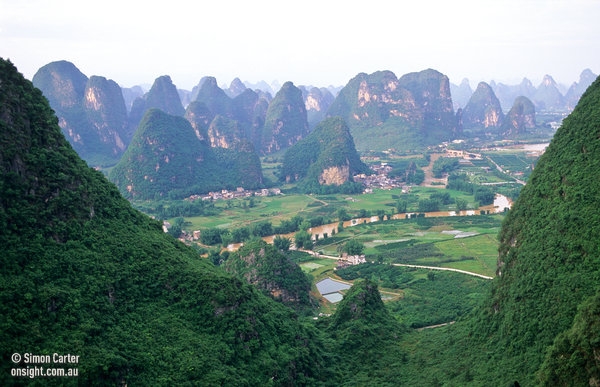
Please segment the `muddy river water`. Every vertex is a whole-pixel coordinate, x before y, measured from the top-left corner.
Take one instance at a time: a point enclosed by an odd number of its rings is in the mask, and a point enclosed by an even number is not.
[[[511,208],[512,202],[506,196],[497,194],[493,204],[487,206],[483,206],[476,210],[454,211],[445,211],[418,213],[419,212],[409,213],[401,213],[392,215],[392,219],[404,219],[413,215],[422,214],[426,217],[470,216],[478,215],[483,211],[491,213],[500,213],[505,211],[505,208]],[[337,232],[338,226],[338,222],[310,228],[308,232],[321,238],[325,234],[331,236],[334,231]],[[352,219],[343,223],[344,228],[350,227],[365,223],[377,222],[379,219],[376,215],[369,217]],[[226,248],[230,251],[235,251],[241,247],[242,243],[231,244]],[[274,235],[262,238],[268,243],[273,243]],[[280,236],[289,238],[293,240],[295,232],[286,234]]]

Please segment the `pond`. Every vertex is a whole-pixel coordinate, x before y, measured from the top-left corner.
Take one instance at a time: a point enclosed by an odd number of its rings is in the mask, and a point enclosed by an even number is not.
[[[322,296],[332,303],[337,303],[343,299],[343,295],[340,291],[350,289],[351,285],[334,280],[330,278],[326,278],[316,284],[317,289],[318,289]]]

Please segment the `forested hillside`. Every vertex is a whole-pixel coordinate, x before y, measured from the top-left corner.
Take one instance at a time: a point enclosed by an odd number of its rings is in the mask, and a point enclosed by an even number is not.
[[[329,375],[319,334],[313,328],[300,322],[292,310],[269,299],[254,288],[225,273],[162,231],[159,223],[136,211],[100,173],[86,166],[63,137],[46,99],[8,61],[0,60],[0,220],[2,253],[0,257],[0,351],[2,355],[0,383],[5,386],[23,383],[24,379],[11,376],[10,367],[24,367],[28,364],[12,364],[11,354],[24,352],[40,355],[58,353],[79,355],[79,375],[76,379],[46,378],[34,380],[45,385],[186,385],[311,385],[326,380]]]
[[[119,188],[124,196],[134,199],[149,199],[173,197],[184,197],[193,194],[207,193],[212,190],[231,189],[238,187],[253,189],[261,187],[263,178],[259,159],[250,143],[238,143],[235,149],[212,148],[206,142],[198,139],[192,126],[185,118],[168,114],[158,109],[152,109],[147,112],[123,157],[110,173],[109,177]]]
[[[598,322],[600,318],[600,241],[600,184],[597,175],[600,165],[600,80],[596,80],[582,97],[579,103],[557,132],[504,221],[499,237],[500,241],[497,275],[490,294],[480,308],[448,329],[431,332],[418,338],[419,350],[413,351],[406,368],[406,375],[414,374],[409,384],[447,383],[451,385],[514,385],[573,386],[596,385],[600,382]],[[424,367],[429,372],[420,374]]]
[[[406,385],[543,386],[600,385],[600,314],[600,179],[600,78],[589,87],[570,116],[562,124],[505,219],[499,236],[498,271],[487,297],[467,315],[450,309],[457,321],[445,327],[420,331],[407,327],[401,315],[391,314],[373,279],[356,280],[330,317],[314,320],[271,298],[299,302],[303,314],[310,307],[306,277],[285,254],[257,240],[229,257],[230,274],[162,231],[160,223],[137,211],[101,173],[88,167],[66,140],[46,99],[10,62],[0,59],[0,260],[0,384],[21,385],[25,379],[11,376],[11,369],[30,366],[15,360],[14,353],[79,355],[77,379],[49,378],[32,380],[39,385],[222,385],[233,386],[294,385],[334,386],[345,385],[390,386]],[[209,153],[193,153],[191,141],[200,141],[195,129],[183,118],[152,109],[147,114],[156,116],[138,133],[137,146],[151,149],[129,159],[139,161],[151,153],[152,160],[128,168],[144,168],[141,175],[158,182],[156,171],[194,170],[169,152],[173,146],[187,151],[194,162],[212,160],[230,170],[220,152],[241,150],[201,148]],[[311,178],[313,182],[336,175],[322,173],[332,168],[353,170],[356,159],[349,130],[341,118],[330,118],[286,153],[293,161],[308,159],[293,154],[310,154],[308,168],[292,169],[282,176]],[[433,286],[437,276],[422,274],[421,281]],[[369,267],[391,274],[380,262]],[[413,304],[419,295],[403,288]],[[326,148],[322,144],[336,144],[339,148]],[[376,280],[375,271],[363,270]],[[118,176],[127,169],[114,168]],[[198,118],[207,111],[198,108]]]
[[[353,138],[347,125],[341,117],[333,117],[323,121],[306,137],[286,151],[281,171],[280,180],[289,182],[300,181],[300,187],[306,192],[318,193],[345,190],[352,191],[352,175],[360,173],[366,173],[370,170],[360,159],[355,147]],[[358,192],[362,191],[362,187],[358,187]]]

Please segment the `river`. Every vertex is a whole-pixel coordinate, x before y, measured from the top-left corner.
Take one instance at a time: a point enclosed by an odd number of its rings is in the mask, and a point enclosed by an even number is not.
[[[391,219],[404,219],[412,215],[422,214],[426,217],[470,216],[478,215],[483,211],[491,213],[500,213],[505,211],[505,208],[510,208],[512,204],[511,200],[504,195],[496,194],[493,204],[481,207],[477,210],[453,211],[443,211],[419,213],[420,212],[402,213],[394,214]],[[315,236],[322,238],[324,234],[331,235],[338,230],[338,222],[314,227],[308,229],[308,232]],[[380,219],[376,216],[370,216],[372,217],[356,218],[343,222],[344,228],[352,227],[360,224],[376,222]],[[243,245],[242,242],[228,245],[227,250],[231,251],[235,251]],[[276,235],[262,237],[266,242],[272,244]],[[293,240],[295,234],[293,233],[279,235]],[[388,219],[387,214],[385,219]]]

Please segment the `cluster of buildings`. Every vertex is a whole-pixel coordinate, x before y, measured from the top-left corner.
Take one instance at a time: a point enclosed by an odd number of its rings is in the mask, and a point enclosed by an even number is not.
[[[213,200],[241,198],[256,196],[265,196],[280,195],[281,191],[279,188],[275,188],[254,190],[246,190],[242,187],[238,187],[235,191],[223,190],[219,191],[211,192],[205,195],[192,195],[185,199],[190,201],[201,200],[205,201],[209,200]]]
[[[343,253],[341,258],[337,260],[336,266],[334,270],[345,268],[350,266],[357,265],[362,263],[366,263],[366,259],[364,254],[360,255],[348,255],[347,253]]]
[[[410,188],[399,178],[392,178],[388,177],[388,173],[392,171],[392,167],[386,163],[370,166],[374,173],[370,175],[360,174],[353,176],[354,181],[357,182],[362,183],[365,187],[364,193],[372,193],[374,189],[385,189],[387,190],[395,188],[402,188],[402,193],[409,192]]]

